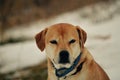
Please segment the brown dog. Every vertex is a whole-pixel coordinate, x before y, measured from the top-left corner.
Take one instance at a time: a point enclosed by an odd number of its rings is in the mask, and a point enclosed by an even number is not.
[[[85,42],[86,42],[87,36],[86,32],[84,30],[77,26],[74,26],[70,24],[65,23],[62,23],[53,25],[52,26],[45,29],[36,35],[36,37],[35,37],[38,48],[42,51],[45,49],[46,52],[48,57],[48,80],[109,80],[108,76],[107,75],[103,70],[94,60],[90,53],[84,46]]]

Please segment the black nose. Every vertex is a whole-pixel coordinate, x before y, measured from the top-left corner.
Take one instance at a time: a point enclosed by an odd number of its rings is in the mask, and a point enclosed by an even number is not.
[[[59,56],[60,60],[59,58],[59,63],[64,64],[69,63],[69,55],[68,51],[64,50],[60,52]]]

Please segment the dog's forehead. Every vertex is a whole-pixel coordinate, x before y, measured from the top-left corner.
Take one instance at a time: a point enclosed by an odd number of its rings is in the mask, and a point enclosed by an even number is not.
[[[76,31],[74,26],[67,24],[57,24],[59,25],[55,25],[50,27],[50,31],[53,30],[51,31],[55,31],[62,34],[63,33],[73,32]]]
[[[78,37],[76,27],[70,24],[57,24],[55,25],[54,25],[48,28],[47,35],[47,36],[52,37],[52,36],[56,37],[61,36],[67,37],[67,36],[71,37],[69,36],[73,37],[71,36]]]

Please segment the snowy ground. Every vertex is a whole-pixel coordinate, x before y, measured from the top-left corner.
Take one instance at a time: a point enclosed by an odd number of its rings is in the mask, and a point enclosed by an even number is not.
[[[78,25],[82,27],[87,33],[88,34],[87,41],[85,45],[89,50],[94,57],[95,59],[107,73],[109,76],[111,80],[119,80],[120,78],[119,74],[120,70],[120,53],[119,55],[120,49],[120,39],[119,35],[120,29],[120,1],[118,0],[115,2],[106,4],[102,3],[86,7],[82,9],[78,9],[78,10],[60,15],[53,18],[49,20],[39,21],[28,26],[30,26],[30,27],[13,30],[11,30],[7,31],[6,35],[12,37],[10,36],[17,38],[15,37],[20,37],[24,36],[25,37],[29,37],[33,38],[35,35],[37,33],[42,29],[56,23],[62,23],[60,22],[66,23],[70,23],[74,25]],[[12,70],[20,69],[24,67],[31,66],[39,63],[45,60],[46,59],[45,54],[44,52],[40,52],[37,47],[35,43],[35,40],[30,40],[32,41],[28,41],[14,44],[9,44],[2,46],[0,46],[0,66],[1,64],[0,72],[8,72]]]

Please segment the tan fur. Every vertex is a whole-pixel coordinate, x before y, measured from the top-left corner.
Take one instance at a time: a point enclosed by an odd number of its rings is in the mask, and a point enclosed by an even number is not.
[[[46,52],[48,57],[48,80],[58,80],[55,74],[55,70],[52,64],[51,65],[51,61],[57,69],[58,68],[64,67],[69,68],[73,63],[77,56],[82,52],[82,55],[80,60],[78,64],[84,62],[82,69],[77,74],[73,75],[70,75],[75,72],[78,65],[77,64],[76,68],[67,75],[66,79],[62,78],[58,79],[60,80],[109,80],[108,76],[107,75],[101,67],[96,63],[88,50],[84,47],[85,41],[86,43],[87,36],[86,32],[78,26],[74,26],[70,24],[65,23],[61,23],[59,24],[52,25],[52,26],[45,29],[36,35],[36,42],[38,47],[42,52],[45,49]],[[69,64],[65,64],[63,65],[58,63],[59,58],[59,54],[61,50],[67,50],[69,52],[70,58],[70,62]],[[70,44],[69,42],[73,39],[75,39],[75,42]],[[54,40],[58,43],[55,44],[49,43]]]

